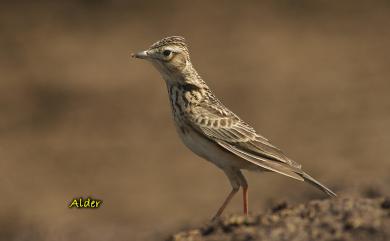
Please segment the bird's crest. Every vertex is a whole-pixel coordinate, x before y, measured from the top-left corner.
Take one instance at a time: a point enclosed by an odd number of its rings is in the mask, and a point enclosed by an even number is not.
[[[186,45],[184,37],[178,36],[171,36],[162,39],[158,41],[152,45],[151,45],[150,49],[154,49],[159,48],[165,46],[172,45],[179,46],[183,48],[187,49],[187,45]]]

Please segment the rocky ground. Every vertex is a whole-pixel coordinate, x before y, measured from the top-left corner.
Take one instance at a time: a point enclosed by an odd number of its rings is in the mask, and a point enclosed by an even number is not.
[[[297,241],[316,240],[361,241],[390,240],[390,198],[381,197],[369,198],[363,198],[350,196],[324,200],[317,200],[302,204],[290,206],[286,203],[281,203],[265,213],[261,214],[251,215],[247,217],[240,215],[233,215],[224,217],[219,220],[196,229],[187,230],[174,235],[167,240],[172,241],[245,241],[256,240],[283,241],[281,240]]]

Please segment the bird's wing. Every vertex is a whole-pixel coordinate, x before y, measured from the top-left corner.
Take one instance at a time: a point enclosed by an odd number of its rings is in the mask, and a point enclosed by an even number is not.
[[[304,181],[300,174],[302,173],[301,166],[284,155],[283,152],[271,144],[268,139],[258,134],[251,126],[247,124],[232,112],[222,105],[217,99],[211,104],[201,103],[193,108],[191,114],[188,116],[191,120],[189,124],[225,149],[243,159],[268,170],[274,171],[287,176]]]
[[[253,164],[268,170],[273,171],[292,178],[302,181],[306,181],[331,196],[337,196],[334,192],[304,172],[299,164],[286,157],[283,152],[271,144],[268,139],[256,133],[254,129],[243,121],[219,102],[216,98],[212,98],[212,103],[201,103],[196,106],[188,113],[189,123],[193,128],[203,134],[226,150]]]

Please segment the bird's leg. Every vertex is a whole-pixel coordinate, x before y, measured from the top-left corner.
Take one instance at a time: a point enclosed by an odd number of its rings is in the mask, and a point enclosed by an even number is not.
[[[248,187],[246,186],[247,187],[243,187],[243,209],[244,215],[246,215],[247,217],[248,213]]]
[[[215,215],[212,219],[213,220],[214,220],[219,217],[222,213],[233,197],[238,191],[239,190],[239,186],[237,187],[233,187],[232,191],[229,194],[222,205],[219,209]]]
[[[239,190],[240,186],[243,184],[247,186],[246,183],[246,181],[239,169],[225,169],[224,171],[227,177],[228,177],[232,187],[232,191],[231,191],[218,211],[215,215],[212,220],[214,220],[220,216],[233,197]]]
[[[244,215],[248,215],[248,185],[246,180],[244,176],[241,172],[240,170],[239,172],[238,170],[237,175],[239,179],[240,186],[242,187],[243,193],[243,209]]]

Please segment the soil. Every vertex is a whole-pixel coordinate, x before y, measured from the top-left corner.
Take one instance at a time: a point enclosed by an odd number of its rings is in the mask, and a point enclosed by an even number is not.
[[[278,241],[287,240],[292,241],[321,240],[358,241],[375,241],[390,240],[390,198],[381,197],[372,199],[350,196],[324,200],[317,200],[302,204],[291,206],[284,202],[279,204],[266,212],[262,214],[256,214],[246,217],[242,215],[234,215],[223,217],[200,228],[187,230],[174,235],[168,240],[173,241],[244,241],[257,240]]]

